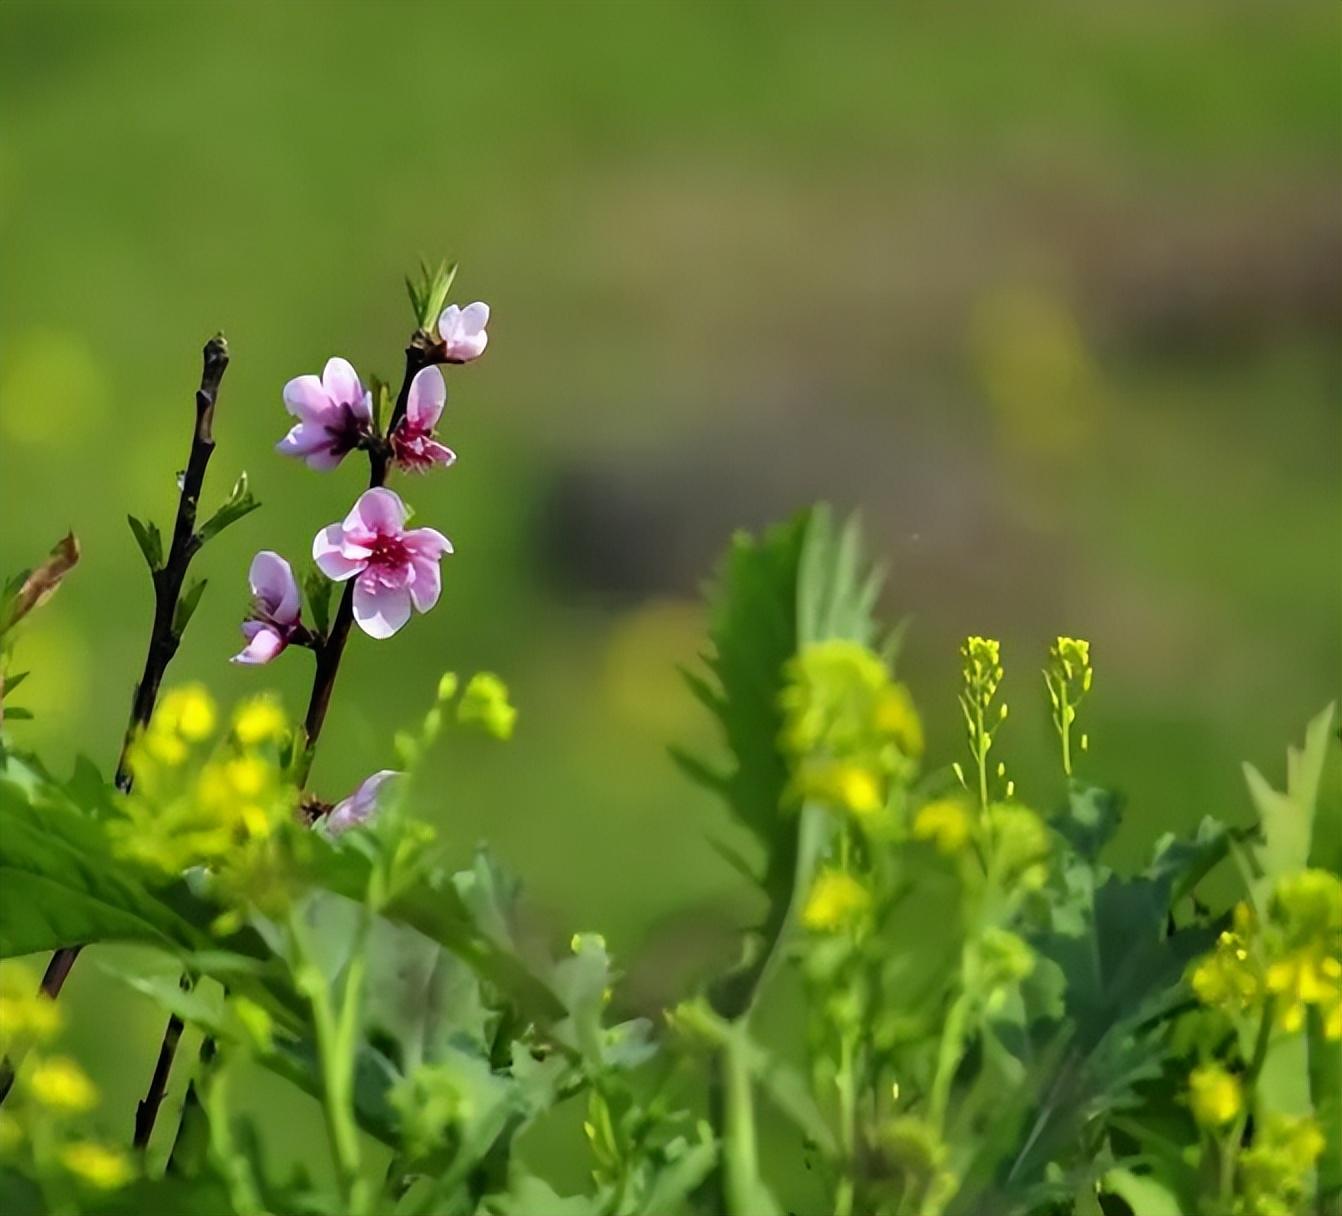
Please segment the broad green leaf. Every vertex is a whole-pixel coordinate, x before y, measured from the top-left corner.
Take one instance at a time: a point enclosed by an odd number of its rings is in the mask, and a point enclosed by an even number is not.
[[[149,887],[140,871],[113,856],[100,825],[72,808],[54,782],[10,753],[0,756],[0,958],[107,940],[142,941],[177,950],[212,944],[208,936]]]

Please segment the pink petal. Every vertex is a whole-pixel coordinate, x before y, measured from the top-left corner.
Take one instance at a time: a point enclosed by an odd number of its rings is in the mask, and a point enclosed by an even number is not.
[[[364,492],[346,518],[343,525],[346,531],[357,535],[366,531],[382,535],[399,536],[403,529],[406,517],[406,509],[401,499],[394,491],[379,487]]]
[[[276,446],[276,450],[282,454],[302,458],[323,449],[329,450],[331,446],[331,436],[322,424],[301,421],[293,426]]]
[[[342,552],[344,535],[341,525],[333,524],[320,531],[314,539],[312,552],[314,561],[326,576],[335,581],[344,581],[357,574],[364,568],[367,561],[348,557]]]
[[[308,453],[304,459],[307,466],[315,471],[329,471],[337,467],[347,453],[341,452],[328,445]]]
[[[272,551],[260,551],[254,557],[249,570],[249,581],[254,595],[262,601],[267,612],[274,621],[282,625],[296,624],[299,616],[301,603],[300,593],[290,565],[283,557]]]
[[[288,412],[306,421],[319,423],[332,417],[335,406],[322,382],[316,375],[306,374],[287,381],[283,391],[283,399]]]
[[[452,465],[456,460],[456,453],[434,439],[422,439],[420,450],[423,457],[433,463],[440,464],[445,467]]]
[[[446,307],[440,315],[438,322],[439,336],[444,343],[449,343],[458,336],[461,312],[460,307],[454,304]]]
[[[441,572],[436,560],[415,559],[413,563],[414,579],[410,584],[409,590],[415,607],[420,613],[425,613],[432,609],[438,601],[441,591]]]
[[[355,583],[354,602],[354,616],[361,629],[370,636],[379,639],[384,639],[394,635],[408,620],[412,612],[410,592],[404,587],[388,587],[373,579],[361,578]]]
[[[372,406],[372,393],[366,390],[361,398],[349,403],[350,413],[359,421],[365,424],[371,424],[373,415]]]
[[[261,622],[246,622],[243,627],[243,632],[249,639],[243,650],[231,658],[232,662],[245,665],[260,665],[270,662],[285,648],[285,640],[277,630]]]
[[[388,780],[403,775],[395,770],[383,770],[365,779],[353,794],[337,803],[326,820],[327,829],[331,835],[338,836],[351,828],[370,821],[379,809],[380,792]]]
[[[483,332],[488,322],[490,314],[489,306],[485,302],[478,301],[470,304],[460,311],[460,335],[466,337],[477,335],[483,336]]]
[[[402,538],[404,545],[414,558],[423,560],[436,561],[444,555],[453,553],[453,547],[449,539],[435,529],[429,528],[421,528],[407,531]]]
[[[365,391],[353,366],[345,358],[333,357],[326,363],[322,376],[322,384],[333,403],[340,405],[354,405],[364,400]]]
[[[407,403],[406,418],[414,428],[426,432],[431,431],[441,415],[446,401],[446,386],[439,369],[431,366],[421,370],[412,381]]]

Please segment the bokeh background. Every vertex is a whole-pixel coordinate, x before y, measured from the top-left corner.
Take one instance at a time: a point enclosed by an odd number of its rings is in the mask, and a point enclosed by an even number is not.
[[[280,387],[335,354],[392,379],[411,320],[400,279],[421,255],[461,260],[456,298],[494,307],[488,355],[451,375],[445,438],[461,455],[451,472],[398,486],[420,515],[456,541],[441,606],[390,641],[350,646],[314,779],[333,798],[390,761],[392,730],[424,711],[441,670],[497,669],[512,685],[522,714],[512,745],[453,739],[437,757],[431,815],[463,858],[486,835],[526,883],[538,932],[600,929],[629,964],[631,1001],[654,1007],[723,950],[749,899],[709,846],[721,813],[672,769],[665,744],[708,745],[712,735],[675,673],[700,647],[699,588],[733,528],[758,526],[817,498],[860,509],[889,576],[887,614],[912,618],[901,666],[925,709],[933,762],[957,756],[957,640],[970,631],[1003,638],[1012,718],[1001,742],[1023,795],[1046,805],[1057,793],[1039,664],[1055,632],[1091,637],[1099,673],[1088,713],[1090,774],[1122,787],[1131,810],[1115,857],[1131,861],[1156,829],[1248,815],[1239,760],[1281,777],[1284,745],[1338,689],[1342,660],[1342,90],[1339,9],[1326,3],[878,4],[503,2],[469,4],[6,2],[0,8],[0,570],[34,562],[67,527],[82,538],[85,563],[23,637],[29,740],[63,770],[82,751],[110,770],[148,632],[150,587],[124,515],[171,517],[203,339],[222,328],[232,345],[206,502],[246,468],[264,505],[198,560],[211,583],[171,677],[205,679],[226,698],[272,686],[301,712],[311,672],[301,651],[260,672],[231,668],[251,552],[265,546],[302,559],[317,528],[343,515],[362,483],[356,464],[319,476],[272,453],[287,424]],[[91,1038],[113,1008],[146,1045],[106,1064],[114,1095],[142,1089],[159,1017],[81,965],[70,1006]]]

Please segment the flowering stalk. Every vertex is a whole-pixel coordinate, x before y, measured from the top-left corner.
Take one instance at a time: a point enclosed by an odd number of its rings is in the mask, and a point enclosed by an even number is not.
[[[316,668],[304,722],[304,753],[298,777],[299,786],[306,782],[326,715],[343,654],[354,619],[354,580],[346,582],[329,633],[315,645]],[[435,363],[433,339],[424,329],[417,329],[405,351],[405,372],[387,432],[392,434],[406,414],[412,385],[419,372]],[[369,489],[384,487],[389,474],[392,454],[389,440],[378,436],[368,447],[370,467]]]

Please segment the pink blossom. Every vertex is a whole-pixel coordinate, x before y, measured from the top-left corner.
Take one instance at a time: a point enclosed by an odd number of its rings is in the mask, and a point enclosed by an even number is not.
[[[441,314],[438,321],[439,335],[446,349],[446,363],[464,363],[478,358],[485,350],[488,340],[485,328],[489,319],[490,311],[487,304],[478,301],[461,308],[456,305],[449,305]]]
[[[363,386],[355,370],[348,361],[338,357],[328,360],[321,376],[306,374],[290,380],[282,391],[286,409],[299,420],[276,446],[280,453],[303,459],[311,469],[331,470],[369,434],[372,421],[371,395]]]
[[[375,638],[387,638],[404,626],[413,609],[426,613],[437,602],[441,588],[439,559],[453,551],[448,539],[432,528],[405,530],[406,508],[399,496],[387,488],[366,490],[343,521],[329,526],[318,533],[313,542],[313,557],[320,569],[334,581],[356,578],[353,601],[355,620],[366,633]]]
[[[435,439],[434,430],[446,403],[446,386],[437,367],[426,367],[416,374],[410,386],[405,414],[391,435],[392,450],[397,464],[410,471],[425,471],[437,464],[445,467],[456,461],[455,453]]]
[[[241,628],[247,643],[243,650],[232,658],[232,662],[250,665],[264,664],[275,658],[302,628],[300,621],[301,596],[289,562],[271,550],[256,553],[249,570],[249,581],[253,595],[251,613]]]
[[[338,836],[353,827],[369,822],[377,811],[383,788],[390,779],[399,778],[402,774],[393,770],[382,770],[365,779],[352,794],[335,805],[326,820],[328,832],[333,836]]]

